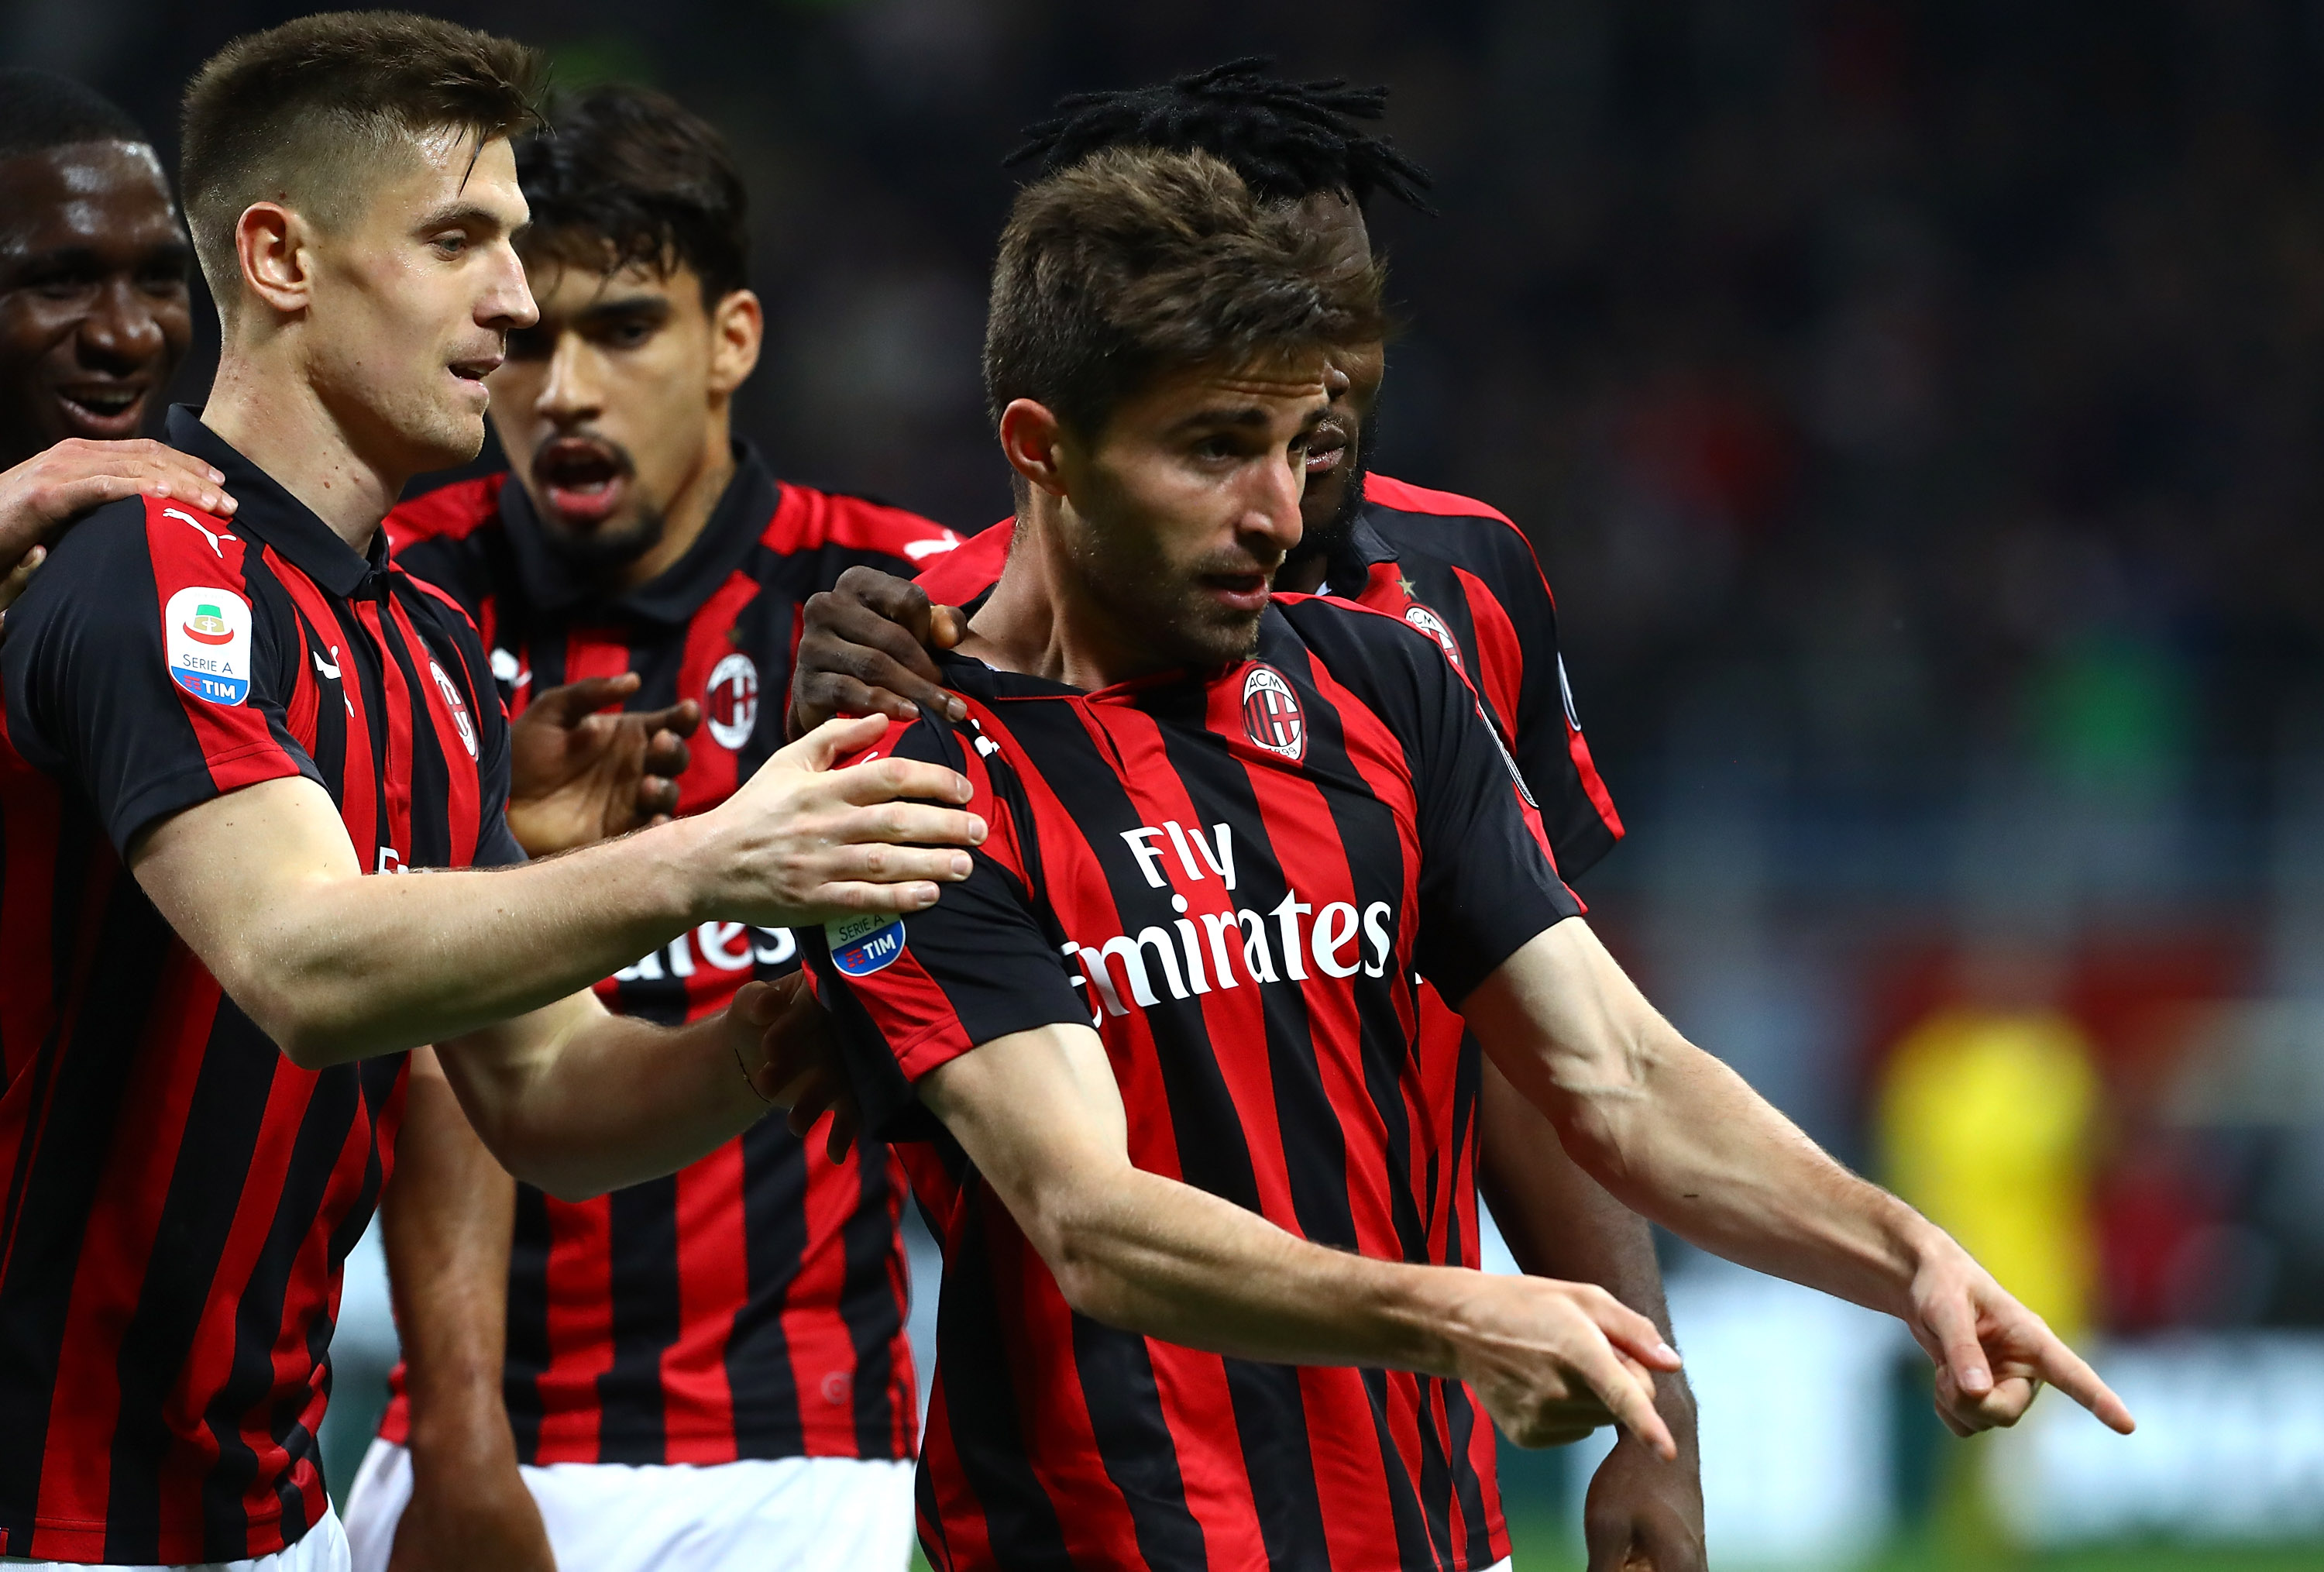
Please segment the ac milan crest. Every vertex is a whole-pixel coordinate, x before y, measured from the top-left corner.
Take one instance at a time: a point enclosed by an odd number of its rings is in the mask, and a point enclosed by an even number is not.
[[[761,680],[755,664],[747,654],[737,652],[726,655],[715,665],[705,691],[705,720],[715,741],[730,751],[740,751],[749,741],[757,719]]]
[[[1248,736],[1256,745],[1296,763],[1303,759],[1307,740],[1304,715],[1298,699],[1286,680],[1270,666],[1254,665],[1246,676],[1241,697],[1241,709]]]
[[[1406,606],[1403,614],[1404,620],[1410,625],[1428,635],[1437,643],[1455,669],[1465,675],[1465,666],[1459,643],[1447,624],[1432,608],[1416,602]]]

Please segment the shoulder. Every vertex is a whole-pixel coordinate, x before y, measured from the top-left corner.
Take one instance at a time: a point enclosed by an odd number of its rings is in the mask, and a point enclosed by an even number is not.
[[[221,590],[246,602],[252,597],[251,569],[264,550],[237,534],[231,520],[167,498],[140,497],[120,500],[93,512],[64,534],[14,613],[30,619],[45,605],[71,604],[81,615],[127,616],[150,623],[162,613],[161,603],[183,589]],[[158,598],[140,604],[139,590],[152,591]]]
[[[399,551],[424,543],[465,541],[488,526],[500,527],[499,497],[508,476],[501,474],[447,485],[400,504],[389,513],[383,522],[392,550]]]
[[[1498,522],[1512,530],[1517,527],[1506,513],[1480,501],[1458,494],[1422,487],[1374,472],[1364,477],[1364,498],[1370,505],[1398,512],[1440,518],[1469,518]]]
[[[788,482],[778,482],[778,504],[761,536],[761,544],[777,552],[807,551],[828,547],[888,555],[915,565],[954,550],[962,539],[955,532],[911,511],[861,496],[824,491]]]
[[[1406,716],[1416,704],[1425,709],[1463,681],[1434,638],[1390,613],[1330,596],[1280,596],[1276,598],[1288,638],[1262,636],[1256,660],[1296,668],[1304,661],[1311,664],[1306,675],[1320,692],[1337,689],[1383,716]]]
[[[1298,643],[1329,663],[1351,660],[1384,661],[1401,666],[1416,661],[1447,665],[1436,642],[1393,614],[1335,596],[1277,594],[1272,601]]]
[[[1376,475],[1366,476],[1366,505],[1373,524],[1400,553],[1427,556],[1498,583],[1532,580],[1537,589],[1545,581],[1530,541],[1508,514],[1484,503],[1452,493],[1431,490]]]

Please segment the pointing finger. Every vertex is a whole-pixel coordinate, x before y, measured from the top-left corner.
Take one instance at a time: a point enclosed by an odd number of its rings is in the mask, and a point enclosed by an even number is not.
[[[2129,1435],[2135,1429],[2135,1420],[2122,1400],[2100,1380],[2093,1369],[2061,1340],[2045,1331],[2046,1341],[2036,1357],[2042,1377],[2076,1401],[2118,1434]]]

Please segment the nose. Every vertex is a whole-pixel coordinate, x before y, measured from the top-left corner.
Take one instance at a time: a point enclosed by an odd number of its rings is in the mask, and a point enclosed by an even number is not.
[[[1352,384],[1352,379],[1349,372],[1335,363],[1327,366],[1324,381],[1326,398],[1334,403],[1343,397]]]
[[[476,319],[480,326],[500,332],[531,327],[538,321],[540,313],[521,262],[512,245],[502,241],[495,247],[496,263],[486,292],[479,302]]]
[[[1303,452],[1292,454],[1287,462],[1255,464],[1248,467],[1252,476],[1251,490],[1246,496],[1240,532],[1252,547],[1278,559],[1299,543],[1304,529],[1300,504],[1304,495],[1305,469]]]
[[[78,347],[84,360],[110,371],[122,373],[136,371],[164,354],[166,344],[164,332],[151,306],[131,279],[108,279],[78,327]]]
[[[602,393],[597,378],[593,374],[588,347],[580,333],[567,331],[557,334],[548,362],[547,373],[536,401],[537,411],[544,418],[562,425],[580,424],[597,418],[602,412]]]

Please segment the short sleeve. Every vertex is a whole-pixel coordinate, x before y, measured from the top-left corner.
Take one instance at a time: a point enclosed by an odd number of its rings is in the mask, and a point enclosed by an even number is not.
[[[992,832],[973,854],[971,877],[944,888],[935,907],[902,918],[870,915],[798,932],[801,953],[819,998],[835,1019],[853,1086],[872,1134],[890,1140],[927,1138],[938,1128],[917,1100],[915,1087],[928,1073],[987,1041],[1049,1025],[1090,1023],[1092,1016],[1061,935],[1032,898],[1024,877],[1013,787],[1001,766],[962,747],[951,729],[921,719],[893,728],[888,746],[899,756],[944,763],[966,774],[975,789],[969,808],[985,818]]]
[[[1536,809],[1515,763],[1479,707],[1476,696],[1426,640],[1415,639],[1414,658],[1422,669],[1419,758],[1415,781],[1420,846],[1418,968],[1450,1002],[1457,1003],[1534,936],[1583,910],[1557,873]]]
[[[301,775],[322,783],[322,774],[287,727],[287,707],[298,670],[297,634],[289,612],[257,592],[242,573],[243,547],[220,522],[208,529],[144,498],[102,508],[66,535],[10,615],[7,640],[0,647],[12,739],[32,763],[74,783],[87,794],[118,851],[153,822],[219,795],[269,780]]]
[[[1491,575],[1471,597],[1480,645],[1500,646],[1506,654],[1488,667],[1516,673],[1514,706],[1503,695],[1495,700],[1509,717],[1515,760],[1537,800],[1541,817],[1563,876],[1573,879],[1600,862],[1624,833],[1612,800],[1596,769],[1573,707],[1562,652],[1557,610],[1531,541],[1514,524],[1498,517],[1466,522],[1474,537],[1476,564]]]

